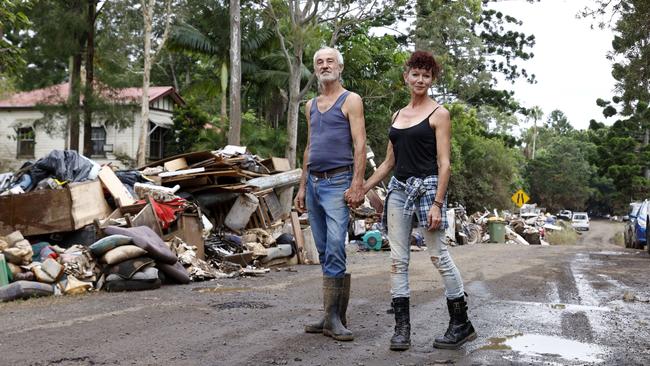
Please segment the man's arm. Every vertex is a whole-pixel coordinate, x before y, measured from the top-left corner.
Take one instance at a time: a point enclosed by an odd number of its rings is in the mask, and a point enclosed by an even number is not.
[[[302,214],[307,211],[305,202],[306,188],[306,182],[308,171],[309,154],[310,146],[310,113],[311,105],[312,101],[311,100],[306,103],[305,107],[305,111],[307,123],[307,143],[304,151],[303,158],[302,171],[300,179],[299,187],[298,191],[294,200],[294,205],[298,213]]]
[[[362,99],[357,93],[350,93],[344,105],[347,110],[347,115],[349,120],[354,150],[354,169],[352,182],[348,194],[349,199],[348,203],[353,207],[357,207],[364,202],[364,197],[363,185],[366,163],[366,137],[364,113]]]

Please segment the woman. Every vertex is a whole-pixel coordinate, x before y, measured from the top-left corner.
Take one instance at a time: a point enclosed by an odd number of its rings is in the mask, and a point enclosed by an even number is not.
[[[375,186],[394,169],[394,174],[389,183],[384,213],[384,221],[390,243],[392,264],[391,271],[391,292],[396,324],[390,346],[391,350],[407,350],[410,346],[410,329],[408,269],[410,252],[409,242],[414,214],[425,239],[433,264],[442,275],[450,318],[449,327],[444,335],[436,338],[433,345],[437,348],[456,349],[466,342],[473,340],[477,337],[473,327],[467,316],[467,304],[465,300],[462,279],[447,249],[445,232],[446,226],[446,193],[451,172],[450,167],[451,124],[449,112],[428,95],[432,83],[439,76],[440,66],[429,52],[417,51],[408,59],[403,76],[412,96],[408,105],[393,115],[385,161],[380,166],[364,185],[365,193]]]

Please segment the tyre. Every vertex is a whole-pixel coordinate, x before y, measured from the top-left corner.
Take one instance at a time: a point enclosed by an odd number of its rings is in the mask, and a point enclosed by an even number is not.
[[[631,248],[631,240],[628,229],[627,231],[626,229],[624,232],[624,244],[625,248]]]

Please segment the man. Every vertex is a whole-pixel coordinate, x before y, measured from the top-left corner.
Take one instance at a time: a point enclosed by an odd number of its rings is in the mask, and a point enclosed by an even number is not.
[[[341,85],[341,74],[344,65],[342,56],[338,50],[331,48],[322,48],[314,54],[314,68],[319,84],[319,96],[307,102],[305,110],[308,124],[308,138],[303,160],[303,171],[298,192],[294,202],[297,211],[301,213],[307,211],[313,235],[318,251],[323,274],[323,299],[325,315],[320,322],[306,326],[305,331],[309,333],[320,333],[341,341],[353,341],[353,333],[347,329],[346,311],[349,299],[350,283],[350,274],[346,274],[346,263],[345,242],[349,220],[349,210],[347,205],[355,207],[364,201],[363,182],[365,167],[365,126],[362,101],[359,95],[348,91]],[[347,204],[345,197],[347,190]]]

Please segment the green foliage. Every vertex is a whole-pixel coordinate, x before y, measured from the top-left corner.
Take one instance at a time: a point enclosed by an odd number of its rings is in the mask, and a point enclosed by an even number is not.
[[[5,37],[3,30],[9,28],[16,32],[26,28],[31,24],[28,18],[19,5],[23,5],[20,0],[0,0],[0,80],[3,79],[2,75],[6,73],[11,74],[25,65],[25,61],[22,56],[25,50],[18,47],[11,38]],[[30,7],[29,2],[23,6]]]
[[[189,102],[184,106],[175,109],[173,116],[174,143],[173,148],[174,149],[173,153],[178,154],[191,151],[193,146],[196,144],[199,134],[204,131],[206,126],[210,124],[211,120],[209,115],[197,107],[195,103]]]
[[[488,9],[483,1],[475,0],[446,1],[442,0],[418,0],[416,9],[417,15],[415,34],[415,46],[419,49],[431,50],[441,62],[443,69],[437,89],[440,96],[448,100],[453,96],[475,106],[488,105],[513,112],[519,109],[518,103],[514,100],[512,92],[495,89],[496,82],[495,74],[499,73],[507,80],[513,81],[519,78],[524,78],[530,82],[534,82],[534,75],[529,75],[526,70],[518,67],[514,60],[528,60],[534,55],[527,50],[535,44],[534,37],[509,29],[521,26],[521,22],[513,17]]]
[[[510,198],[516,187],[521,185],[519,168],[523,157],[517,150],[506,147],[500,139],[484,137],[485,125],[478,119],[476,109],[467,106],[460,103],[455,103],[447,106],[451,116],[452,124],[452,174],[449,191],[450,200],[463,203],[470,211],[481,210],[485,207],[492,208],[503,208],[511,206]]]
[[[585,209],[587,201],[590,197],[592,192],[590,185],[590,180],[595,171],[585,156],[585,152],[591,148],[588,143],[584,143],[572,138],[564,136],[557,136],[551,140],[547,147],[538,151],[536,158],[528,162],[525,175],[530,188],[530,195],[534,202],[538,202],[551,211],[555,211],[565,208],[576,210],[581,210]]]

